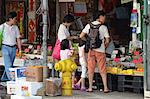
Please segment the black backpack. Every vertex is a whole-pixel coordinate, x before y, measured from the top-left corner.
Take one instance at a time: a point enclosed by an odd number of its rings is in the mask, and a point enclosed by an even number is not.
[[[93,25],[92,23],[88,24],[90,25],[89,34],[88,32],[87,40],[85,48],[85,50],[87,53],[89,49],[93,49],[100,48],[102,43],[102,40],[100,38],[99,27],[100,29],[101,24],[97,25]]]

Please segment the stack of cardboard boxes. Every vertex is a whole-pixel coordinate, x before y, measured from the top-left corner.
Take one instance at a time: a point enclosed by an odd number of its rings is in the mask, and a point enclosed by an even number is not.
[[[38,89],[42,88],[43,86],[43,67],[41,66],[27,66],[29,67],[24,67],[12,68],[11,67],[10,72],[12,79],[12,81],[8,81],[7,84],[7,94],[10,94],[11,95],[11,99],[42,99],[42,96],[36,96],[37,94]]]
[[[44,79],[46,80],[44,82],[43,76],[43,68],[47,68],[48,67],[40,66],[26,66],[28,67],[24,67],[10,68],[11,81],[8,81],[7,84],[7,94],[9,94],[11,95],[11,99],[42,99],[42,96],[48,95],[51,96],[56,96],[61,95],[61,79],[59,78],[54,78]],[[43,90],[43,94],[40,93],[41,89],[45,89]],[[44,83],[45,82],[45,87],[44,85],[43,81]],[[37,96],[38,95],[40,96]]]

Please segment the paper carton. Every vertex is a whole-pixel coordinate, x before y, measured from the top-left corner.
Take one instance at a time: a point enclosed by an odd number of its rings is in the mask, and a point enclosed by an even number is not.
[[[52,96],[56,96],[61,95],[61,79],[59,78],[49,78],[51,79],[46,79],[46,95]]]
[[[26,69],[26,79],[27,81],[36,82],[42,82],[43,80],[43,67],[41,66],[28,66]]]

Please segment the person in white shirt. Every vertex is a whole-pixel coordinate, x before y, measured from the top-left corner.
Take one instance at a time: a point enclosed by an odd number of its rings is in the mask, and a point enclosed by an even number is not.
[[[81,89],[79,90],[84,91],[86,90],[85,83],[86,71],[87,63],[87,59],[86,61],[87,57],[86,58],[87,54],[86,56],[87,53],[85,53],[85,45],[86,41],[85,41],[80,38],[79,41],[78,49],[79,55],[79,60],[82,70],[81,68],[82,71],[80,80],[75,84],[74,88],[76,89]],[[81,84],[81,88],[80,88],[80,84]]]
[[[65,39],[72,40],[72,39],[76,39],[78,37],[74,36],[70,36],[69,29],[69,28],[72,24],[74,21],[74,16],[73,16],[70,14],[69,14],[65,16],[63,20],[63,22],[64,23],[60,24],[58,31],[58,38],[60,41],[60,42]]]
[[[73,54],[73,50],[70,49],[69,40],[65,39],[63,41],[62,39],[61,46],[60,54],[61,60],[69,59],[72,55]]]
[[[13,67],[14,59],[15,61],[16,51],[16,45],[18,45],[19,52],[21,53],[21,46],[20,33],[17,25],[15,25],[17,21],[17,13],[13,11],[11,12],[7,15],[6,22],[4,24],[0,25],[0,30],[4,29],[3,30],[3,34],[2,47],[2,55],[4,59],[4,61],[5,69],[3,74],[1,78],[2,82],[3,81],[11,80],[11,78],[9,74],[9,68]]]
[[[60,42],[59,44],[63,41],[61,40],[68,39],[70,43],[70,47],[71,45],[71,41],[69,40],[76,39],[78,38],[75,36],[70,36],[69,29],[69,28],[74,21],[74,16],[70,14],[68,14],[63,18],[63,22],[64,23],[60,24],[58,31],[58,36],[57,41]],[[54,60],[56,63],[59,59],[60,61],[60,54],[58,53],[59,58],[56,58],[54,54],[52,54]]]
[[[109,35],[107,27],[104,25],[102,25],[105,21],[105,12],[101,11],[98,11],[95,16],[95,21],[92,22],[93,25],[100,25],[101,23],[101,26],[99,28],[100,37],[102,41],[102,43],[100,47],[98,48],[93,49],[89,49],[88,56],[88,71],[89,85],[89,89],[88,87],[87,92],[91,92],[93,91],[92,88],[93,80],[94,72],[96,64],[97,61],[98,65],[98,66],[100,74],[101,75],[104,87],[104,93],[107,93],[111,91],[108,88],[107,81],[106,66],[106,59],[105,50],[109,43]],[[90,24],[87,24],[83,30],[82,31],[80,35],[80,38],[83,38],[85,35],[86,33],[88,36],[90,28]]]

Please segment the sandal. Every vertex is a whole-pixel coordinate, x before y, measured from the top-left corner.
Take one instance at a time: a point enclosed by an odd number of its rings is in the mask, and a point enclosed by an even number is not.
[[[112,91],[110,90],[106,90],[108,91],[103,91],[104,93],[108,93]]]
[[[86,91],[86,88],[82,88],[79,90],[83,91]]]
[[[80,90],[80,86],[78,85],[74,85],[73,88],[75,90]]]
[[[87,89],[86,92],[93,92],[93,90],[91,90]]]

